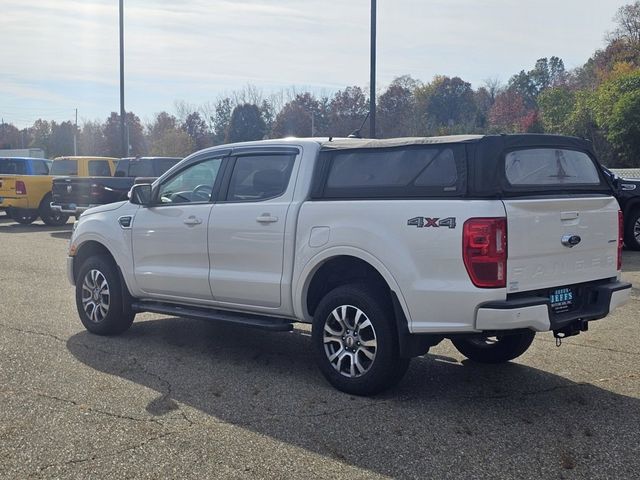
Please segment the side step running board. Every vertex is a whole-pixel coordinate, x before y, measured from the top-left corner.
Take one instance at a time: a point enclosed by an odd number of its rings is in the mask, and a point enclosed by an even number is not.
[[[136,302],[131,305],[135,312],[149,312],[188,318],[220,322],[253,328],[272,331],[289,331],[293,330],[293,322],[288,319],[262,316],[209,309],[205,309],[194,307],[179,306],[165,303],[147,302]]]

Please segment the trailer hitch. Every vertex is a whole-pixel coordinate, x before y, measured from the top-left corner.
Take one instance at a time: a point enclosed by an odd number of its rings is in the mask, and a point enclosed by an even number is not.
[[[562,328],[553,331],[554,336],[556,340],[556,346],[560,347],[564,338],[566,338],[577,335],[582,332],[588,331],[588,321],[582,319],[578,319]]]

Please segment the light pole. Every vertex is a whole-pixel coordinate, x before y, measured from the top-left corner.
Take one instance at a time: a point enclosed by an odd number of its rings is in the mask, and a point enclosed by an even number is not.
[[[120,127],[122,156],[127,157],[129,152],[128,143],[126,138],[124,96],[124,33],[123,10],[123,0],[119,0],[119,35],[120,57]]]
[[[77,116],[78,110],[76,107],[75,112],[75,118],[74,137],[73,139],[74,143],[74,156],[78,155],[77,154],[77,133],[78,129]]]
[[[376,23],[377,9],[376,0],[371,0],[371,29],[370,52],[370,105],[369,109],[370,115],[370,138],[376,138],[376,124],[375,126],[376,118]]]

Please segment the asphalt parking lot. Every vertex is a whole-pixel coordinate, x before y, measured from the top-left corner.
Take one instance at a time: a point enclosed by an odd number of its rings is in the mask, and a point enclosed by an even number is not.
[[[374,398],[357,398],[337,392],[326,383],[310,358],[309,329],[300,328],[291,333],[267,333],[149,314],[139,316],[131,329],[121,337],[103,338],[86,333],[76,315],[72,288],[66,281],[64,265],[71,224],[58,228],[19,225],[0,215],[0,478],[380,478],[638,478],[640,464],[640,297],[635,287],[632,301],[607,319],[592,323],[590,331],[556,346],[551,334],[539,335],[529,351],[514,362],[494,367],[469,364],[447,341],[413,362],[408,374],[395,390]],[[625,278],[640,286],[640,253],[625,252]]]

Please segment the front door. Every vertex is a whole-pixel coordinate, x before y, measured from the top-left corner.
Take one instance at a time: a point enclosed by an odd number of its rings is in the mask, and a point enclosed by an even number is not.
[[[209,228],[209,246],[212,269],[210,281],[213,296],[216,301],[229,304],[274,308],[281,306],[281,282],[283,271],[283,255],[287,214],[293,195],[295,181],[290,181],[297,152],[285,153],[261,153],[236,157],[224,196],[213,208]]]
[[[134,218],[132,229],[135,279],[139,287],[151,297],[164,298],[212,300],[209,282],[208,222],[213,205],[212,200],[217,177],[223,160],[219,158],[211,158],[191,164],[165,180],[154,189],[155,202],[152,206],[139,209]]]

